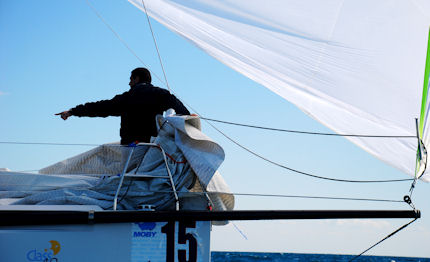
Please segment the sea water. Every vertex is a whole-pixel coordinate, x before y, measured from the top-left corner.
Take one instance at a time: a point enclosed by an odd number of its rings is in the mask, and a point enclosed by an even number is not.
[[[348,262],[355,256],[349,255],[316,254],[283,253],[271,253],[249,252],[223,252],[211,251],[211,262],[255,262],[259,261],[276,262],[291,261],[296,262],[300,262],[304,261],[309,262]],[[360,262],[366,261],[373,262],[430,262],[430,258],[404,257],[376,256],[366,256],[362,256],[357,258],[353,261]]]

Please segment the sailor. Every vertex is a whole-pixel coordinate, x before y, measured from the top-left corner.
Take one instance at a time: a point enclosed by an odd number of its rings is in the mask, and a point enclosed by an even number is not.
[[[165,111],[171,108],[175,110],[177,114],[186,115],[191,114],[187,109],[174,95],[170,94],[167,90],[156,87],[151,84],[151,73],[145,68],[136,68],[131,73],[129,85],[130,90],[116,96],[109,100],[104,100],[82,104],[68,110],[54,115],[60,115],[63,120],[67,120],[70,116],[87,117],[96,117],[121,116],[121,125],[120,130],[121,144],[126,145],[135,142],[150,142],[150,136],[157,136],[156,120],[155,119],[156,115],[161,114]]]

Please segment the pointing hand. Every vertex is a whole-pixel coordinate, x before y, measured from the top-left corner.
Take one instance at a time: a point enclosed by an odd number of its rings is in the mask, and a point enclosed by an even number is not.
[[[60,115],[63,120],[67,120],[67,118],[71,116],[71,114],[69,110],[65,111],[64,111],[60,113],[54,114],[56,115]]]

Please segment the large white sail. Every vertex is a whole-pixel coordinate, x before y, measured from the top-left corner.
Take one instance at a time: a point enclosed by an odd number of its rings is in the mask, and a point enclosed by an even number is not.
[[[226,0],[222,1],[202,0],[183,1],[167,0],[144,0],[149,15],[173,31],[189,40],[209,54],[225,64],[266,87],[297,106],[305,112],[336,132],[343,134],[357,134],[399,136],[416,136],[415,118],[420,118],[421,101],[430,17],[430,0],[360,0],[332,0],[328,1],[312,0]],[[414,175],[417,147],[417,140],[413,138],[377,138],[349,137],[348,139],[376,157],[396,167],[410,175]],[[128,0],[142,10],[142,0]],[[424,138],[428,137],[429,132],[427,124],[423,133]],[[430,175],[426,174],[421,178],[430,182]]]

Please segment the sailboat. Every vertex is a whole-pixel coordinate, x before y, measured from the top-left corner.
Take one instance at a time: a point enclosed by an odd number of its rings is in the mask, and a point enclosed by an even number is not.
[[[427,101],[422,98],[422,87],[427,85],[425,79],[428,22],[425,2],[400,2],[394,7],[386,3],[362,3],[358,5],[347,1],[334,2],[330,4],[315,1],[291,3],[268,3],[263,6],[259,3],[247,1],[241,3],[237,1],[217,3],[202,1],[179,3],[172,1],[144,1],[130,1],[171,30],[178,33],[209,54],[235,70],[268,88],[297,106],[306,113],[339,134],[352,134],[345,137],[374,156],[392,165],[414,178],[429,181],[425,168],[425,162]],[[378,180],[389,180],[389,174],[379,174]],[[304,155],[309,165],[319,161]],[[285,115],[279,114],[279,122]],[[418,125],[414,118],[419,118]]]

